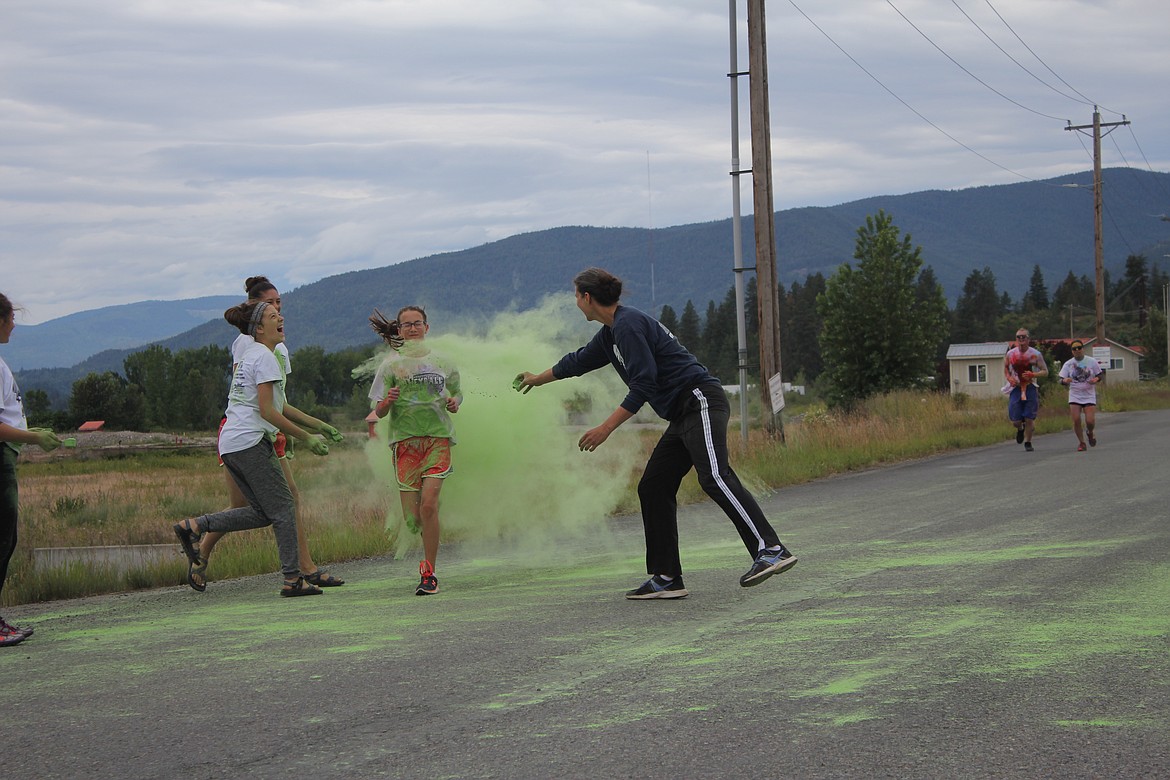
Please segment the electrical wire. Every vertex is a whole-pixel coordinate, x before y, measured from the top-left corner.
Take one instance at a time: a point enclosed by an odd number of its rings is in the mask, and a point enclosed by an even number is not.
[[[1054,76],[1063,84],[1088,103],[1103,108],[1111,113],[1121,115],[1120,112],[1114,111],[1103,106],[1097,101],[1093,101],[1088,98],[1064,79],[1054,70],[1033,50],[1004,18],[991,2],[991,0],[984,1],[1004,25],[1028,51],[1039,62]]]
[[[1002,53],[1022,70],[1034,79],[1057,94],[1076,102],[1087,105],[1096,105],[1081,96],[1074,96],[1058,89],[1034,73],[1007,51],[959,5],[958,0],[951,0],[952,3],[967,20]]]
[[[974,74],[943,49],[915,24],[890,0],[885,1],[905,22],[953,64],[977,82],[998,96],[1022,109],[1046,118],[1064,122],[1070,121],[1065,118],[1051,115],[1025,105],[1001,92]]]
[[[993,160],[959,140],[924,115],[896,93],[863,65],[822,28],[793,0],[788,0],[789,4],[834,46],[871,79],[896,100],[922,120],[951,141],[971,153],[988,163],[1006,172],[1025,180],[1037,183],[1048,184],[1037,180],[1032,177],[1009,168]]]

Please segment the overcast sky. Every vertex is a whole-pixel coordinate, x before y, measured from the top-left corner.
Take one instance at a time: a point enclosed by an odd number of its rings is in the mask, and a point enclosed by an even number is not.
[[[728,2],[702,0],[2,0],[0,21],[0,290],[28,310],[19,322],[33,324],[77,311],[128,302],[242,292],[243,277],[264,272],[285,291],[332,274],[385,265],[560,225],[659,227],[726,218],[731,215]],[[1107,122],[1131,119],[1103,142],[1104,164],[1170,170],[1169,2],[1159,0],[768,0],[767,20],[775,208],[832,205],[868,196],[1041,179],[1091,168],[1091,139],[1064,127],[1091,123],[1094,102]],[[747,79],[741,79],[741,166],[750,167]],[[740,68],[747,70],[745,3],[739,0]],[[751,210],[750,181],[744,176],[743,209]],[[1151,214],[1170,213],[1168,202],[1151,205]]]

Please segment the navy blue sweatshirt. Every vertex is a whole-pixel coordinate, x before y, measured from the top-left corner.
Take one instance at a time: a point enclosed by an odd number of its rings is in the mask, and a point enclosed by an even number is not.
[[[615,311],[613,326],[603,326],[589,342],[575,352],[567,354],[553,367],[552,372],[557,379],[579,376],[611,363],[630,390],[620,405],[633,415],[647,402],[661,418],[668,420],[680,392],[702,383],[719,383],[697,359],[682,346],[670,331],[644,312],[627,306],[619,306]]]

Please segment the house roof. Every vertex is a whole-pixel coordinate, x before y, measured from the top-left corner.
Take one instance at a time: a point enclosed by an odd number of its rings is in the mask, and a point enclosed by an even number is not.
[[[962,344],[952,344],[948,349],[946,359],[992,358],[1002,358],[1011,346],[1011,342],[984,342],[986,343]]]

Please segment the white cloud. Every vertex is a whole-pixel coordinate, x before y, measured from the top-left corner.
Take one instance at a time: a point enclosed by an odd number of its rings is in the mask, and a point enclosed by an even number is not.
[[[328,275],[476,245],[520,232],[568,224],[662,226],[724,218],[730,211],[727,5],[696,0],[598,0],[586,4],[533,0],[375,0],[219,1],[6,0],[0,14],[0,256],[4,269],[0,290],[29,308],[34,323],[77,310],[136,300],[238,292],[243,276],[263,272],[291,287]],[[1170,7],[1160,0],[1018,0],[1012,4],[955,0],[995,43],[950,4],[922,0],[800,0],[767,4],[776,207],[835,204],[864,196],[1044,178],[1090,167],[1085,148],[1063,122],[1088,123],[1097,100],[1110,121],[1123,111],[1134,124],[1112,135],[1103,147],[1105,163],[1170,168],[1170,110],[1161,98]],[[750,165],[747,83],[741,92],[741,166]],[[795,10],[797,5],[881,83],[881,87]],[[1011,61],[996,44],[1051,86],[1046,86]],[[747,69],[746,36],[741,35],[739,67]],[[1170,212],[1170,204],[1151,204],[1150,213]],[[948,60],[931,40],[973,75]]]

